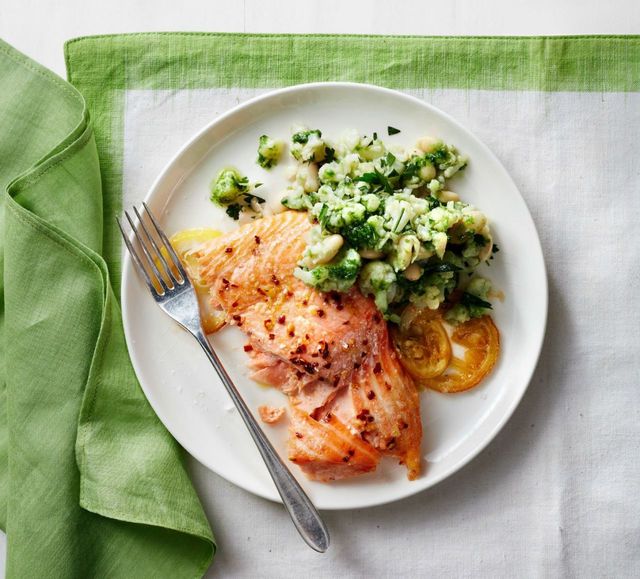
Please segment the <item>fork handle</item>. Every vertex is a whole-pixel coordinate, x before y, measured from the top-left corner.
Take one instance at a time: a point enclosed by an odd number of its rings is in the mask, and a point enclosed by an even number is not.
[[[239,393],[216,353],[211,347],[202,330],[193,333],[215,369],[246,425],[259,451],[270,474],[286,509],[300,535],[311,548],[318,552],[324,552],[328,549],[330,540],[328,530],[316,509],[300,485],[274,449]]]

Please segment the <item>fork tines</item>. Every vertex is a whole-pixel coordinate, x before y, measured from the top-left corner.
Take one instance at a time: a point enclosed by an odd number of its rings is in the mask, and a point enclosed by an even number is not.
[[[133,208],[137,221],[137,225],[127,210],[124,213],[136,240],[141,252],[137,251],[129,237],[126,233],[120,220],[116,217],[117,222],[125,244],[132,258],[135,269],[144,279],[153,294],[162,296],[179,286],[183,286],[189,280],[179,259],[167,237],[158,224],[157,220],[143,201],[141,212],[135,207]],[[149,228],[145,223],[145,215],[148,216]],[[168,262],[166,256],[170,257],[171,266]]]

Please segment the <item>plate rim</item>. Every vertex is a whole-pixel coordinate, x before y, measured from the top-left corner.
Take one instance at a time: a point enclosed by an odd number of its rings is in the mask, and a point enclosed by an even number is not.
[[[500,169],[520,198],[535,233],[535,252],[540,262],[540,277],[545,291],[540,294],[543,317],[538,336],[535,336],[535,353],[524,373],[526,377],[520,391],[513,397],[494,426],[484,436],[484,440],[443,472],[423,485],[409,485],[394,495],[380,500],[364,498],[373,496],[363,492],[364,499],[355,504],[322,506],[322,510],[347,510],[380,506],[402,500],[433,487],[462,469],[488,447],[512,417],[529,387],[541,355],[548,323],[549,290],[547,269],[539,233],[527,202],[510,174],[496,155],[477,135],[449,114],[429,102],[402,91],[367,83],[339,81],[329,81],[298,84],[271,90],[236,105],[213,119],[194,134],[175,152],[152,183],[144,197],[144,202],[148,204],[158,192],[161,185],[184,155],[207,133],[215,126],[265,100],[269,100],[292,93],[316,89],[349,88],[379,92],[411,102],[440,116],[473,139]],[[129,307],[126,290],[134,273],[130,255],[125,251],[121,268],[121,281],[120,296],[123,327],[128,354],[138,382],[150,406],[170,435],[192,456],[207,469],[245,491],[273,502],[282,503],[279,495],[272,496],[259,489],[249,488],[240,478],[221,473],[210,465],[199,453],[190,449],[190,445],[168,427],[163,410],[155,405],[150,394],[140,378],[139,364],[134,353],[135,345],[131,333],[130,317],[125,314]],[[181,180],[189,174],[183,173]],[[298,479],[299,473],[294,473]]]

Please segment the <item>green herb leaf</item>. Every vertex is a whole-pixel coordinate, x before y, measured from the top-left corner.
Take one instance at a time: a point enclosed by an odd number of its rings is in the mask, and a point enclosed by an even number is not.
[[[388,126],[387,130],[389,136],[397,134],[401,132],[400,130],[394,127],[390,126]]]
[[[385,163],[387,167],[392,167],[396,161],[396,157],[390,152],[388,152],[385,158]]]
[[[363,223],[358,225],[346,227],[341,232],[343,236],[351,246],[357,249],[368,248],[373,248],[379,239],[379,238],[373,226],[367,223]]]
[[[398,228],[406,211],[404,207],[402,207],[402,209],[397,221],[393,227],[393,231],[394,233],[398,233],[399,232]]]
[[[473,239],[476,245],[481,246],[482,246],[486,245],[488,241],[483,235],[479,234],[473,234]]]
[[[323,204],[319,214],[318,216],[318,220],[323,229],[326,225],[326,221],[328,210],[328,205],[324,204]]]
[[[366,182],[370,184],[379,184],[379,181],[378,174],[374,172],[375,173],[365,173],[359,177],[358,176],[358,180]]]
[[[386,193],[393,194],[393,188],[388,179],[385,175],[381,173],[376,169],[375,170],[375,174],[377,175],[378,181],[383,187]]]
[[[492,309],[492,304],[475,295],[470,293],[464,292],[460,301],[461,304],[467,307],[478,307],[488,309]]]
[[[324,163],[326,163],[333,162],[335,158],[335,149],[331,147],[327,146],[325,146],[325,156],[323,162]]]
[[[237,203],[233,203],[228,206],[225,211],[228,216],[235,220],[238,220],[241,210],[241,206]]]
[[[443,263],[426,264],[423,268],[425,273],[436,273],[455,272],[460,271],[461,268],[452,263],[442,262]]]

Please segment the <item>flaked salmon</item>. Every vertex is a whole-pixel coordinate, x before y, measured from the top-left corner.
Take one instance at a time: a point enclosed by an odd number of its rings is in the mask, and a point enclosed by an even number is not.
[[[227,323],[238,326],[248,337],[246,348],[255,380],[278,387],[290,397],[292,421],[323,437],[325,446],[315,446],[309,441],[291,440],[290,451],[308,475],[320,480],[343,478],[375,469],[374,454],[367,454],[366,468],[336,463],[334,459],[347,434],[374,452],[393,455],[407,466],[409,478],[414,479],[420,471],[420,445],[422,434],[418,394],[412,380],[403,370],[391,344],[386,324],[372,300],[362,295],[356,287],[345,293],[323,293],[309,287],[295,277],[293,272],[306,244],[306,236],[311,226],[305,213],[289,211],[246,224],[230,234],[207,242],[195,254],[200,279],[209,287],[212,306],[223,312]],[[324,422],[334,406],[341,418]],[[333,438],[342,436],[341,443]],[[347,397],[349,405],[342,403]]]
[[[291,410],[290,432],[288,450],[289,459],[300,466],[303,471],[311,480],[326,481],[341,479],[374,471],[380,459],[380,454],[374,447],[353,433],[336,417],[328,413],[320,421],[295,408]]]

